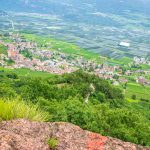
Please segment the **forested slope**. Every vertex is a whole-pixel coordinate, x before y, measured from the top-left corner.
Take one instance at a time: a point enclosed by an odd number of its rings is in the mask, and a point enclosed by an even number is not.
[[[48,113],[47,121],[61,121],[70,122],[80,126],[81,128],[85,129],[99,133],[103,135],[109,136],[116,137],[125,141],[129,141],[135,143],[143,145],[150,145],[149,141],[150,133],[150,122],[148,116],[142,114],[138,112],[138,110],[129,105],[126,100],[125,100],[121,90],[111,85],[106,81],[95,76],[84,72],[80,70],[74,73],[69,74],[65,74],[61,76],[53,76],[45,78],[19,75],[12,73],[11,71],[1,70],[0,75],[0,96],[3,102],[10,101],[17,99],[17,100],[22,101],[27,104],[38,105],[38,109]],[[2,118],[3,120],[7,120],[7,118]],[[15,116],[11,117],[15,120]],[[18,116],[17,118],[23,118]]]

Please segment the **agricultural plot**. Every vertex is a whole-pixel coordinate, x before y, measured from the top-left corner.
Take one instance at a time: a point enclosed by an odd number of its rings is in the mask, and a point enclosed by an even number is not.
[[[56,76],[56,75],[45,72],[37,71],[33,71],[29,69],[24,68],[16,69],[9,69],[1,67],[0,68],[0,72],[7,71],[8,73],[11,72],[9,73],[14,73],[18,75],[18,76],[31,77],[37,77],[46,78]]]
[[[78,15],[78,20],[76,21],[66,20],[68,19],[61,16],[57,15],[47,15],[35,13],[34,14],[30,13],[21,13],[11,12],[8,17],[4,17],[0,16],[0,25],[1,29],[9,31],[28,31],[35,34],[39,35],[43,35],[65,41],[72,43],[81,47],[87,51],[86,57],[90,57],[89,56],[88,52],[94,52],[98,55],[109,57],[115,59],[121,59],[125,57],[131,57],[137,56],[150,57],[150,48],[149,50],[150,44],[149,39],[150,35],[150,31],[147,24],[150,24],[150,20],[148,16],[144,16],[141,14],[136,13],[131,15],[130,13],[126,12],[121,16],[113,14],[109,14],[105,13],[102,15],[98,15],[97,13],[93,14],[87,14],[85,19],[82,15]],[[73,52],[65,46],[64,42],[55,44],[55,49],[61,46],[63,47],[63,51],[71,53]],[[122,47],[118,45],[122,41],[126,41],[130,43],[130,47]],[[93,18],[90,22],[88,18]],[[138,21],[142,19],[142,24]],[[80,49],[80,54],[84,54],[83,53]]]
[[[50,50],[54,50],[65,53],[78,56],[82,56],[87,59],[91,60],[95,60],[100,62],[101,60],[99,56],[99,55],[96,54],[92,52],[86,51],[86,50],[79,47],[74,44],[65,42],[65,41],[53,39],[53,38],[37,36],[32,34],[22,34],[23,38],[25,38],[27,40],[34,41],[38,43],[38,45],[41,49],[48,48]]]
[[[125,95],[126,95],[127,98],[132,98],[133,95],[136,95],[136,99],[138,100],[142,99],[149,100],[150,102],[150,86],[144,86],[134,83],[128,83],[128,84]]]

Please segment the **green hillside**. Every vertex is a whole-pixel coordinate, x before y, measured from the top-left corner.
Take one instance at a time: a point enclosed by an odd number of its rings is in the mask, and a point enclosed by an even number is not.
[[[114,137],[119,138],[125,141],[129,141],[135,143],[143,145],[150,145],[149,141],[150,131],[150,122],[149,113],[150,101],[144,102],[136,100],[125,100],[123,92],[119,89],[111,85],[105,80],[99,78],[93,75],[86,73],[81,70],[70,74],[66,74],[58,76],[50,75],[49,77],[46,73],[42,73],[31,71],[25,69],[15,70],[10,70],[1,68],[0,73],[0,94],[1,100],[0,104],[7,108],[12,103],[9,103],[15,99],[19,99],[23,100],[23,106],[28,105],[30,109],[34,103],[39,109],[32,109],[36,110],[31,120],[37,120],[58,121],[64,121],[73,123],[85,129],[99,133],[105,135]],[[0,111],[0,117],[2,120],[6,120],[3,111]],[[5,111],[5,116],[10,115],[10,112]],[[16,118],[23,118],[26,116],[19,116]],[[46,118],[42,118],[44,113],[45,113]],[[23,75],[25,72],[29,72],[27,74]],[[38,113],[41,114],[38,119]],[[11,116],[10,119],[15,117]],[[30,118],[30,115],[27,117]],[[36,119],[33,117],[36,116]],[[7,102],[9,98],[9,102]]]

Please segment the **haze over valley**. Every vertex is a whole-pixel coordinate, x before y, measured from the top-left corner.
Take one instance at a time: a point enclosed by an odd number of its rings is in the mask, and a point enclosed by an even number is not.
[[[1,30],[15,30],[27,32],[35,33],[39,35],[45,35],[56,38],[64,40],[68,42],[77,44],[77,45],[90,51],[95,52],[101,55],[116,59],[125,57],[126,56],[132,58],[135,56],[150,57],[150,39],[149,41],[150,33],[150,17],[149,19],[150,10],[147,8],[150,4],[150,0],[126,0],[128,1],[110,0],[109,1],[101,0],[102,1],[96,0],[93,1],[89,0],[76,1],[70,0],[62,0],[61,2],[57,0],[36,1],[32,0],[20,0],[14,2],[10,0],[6,2],[2,0],[0,3],[1,14],[0,19],[0,24]],[[125,42],[130,44],[129,48],[120,45],[121,42]],[[7,13],[2,13],[3,11]]]

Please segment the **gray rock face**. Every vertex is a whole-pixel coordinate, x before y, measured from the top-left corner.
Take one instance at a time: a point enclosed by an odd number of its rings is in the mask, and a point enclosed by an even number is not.
[[[83,130],[79,127],[69,123],[64,123],[60,122],[56,123],[50,123],[32,122],[25,120],[21,119],[23,120],[16,120],[5,122],[0,123],[0,150],[51,150],[48,144],[47,143],[48,140],[53,137],[57,138],[58,142],[57,150],[150,150],[150,147],[144,147],[133,144],[128,142],[124,142],[120,140],[108,137],[105,137],[98,134]]]

